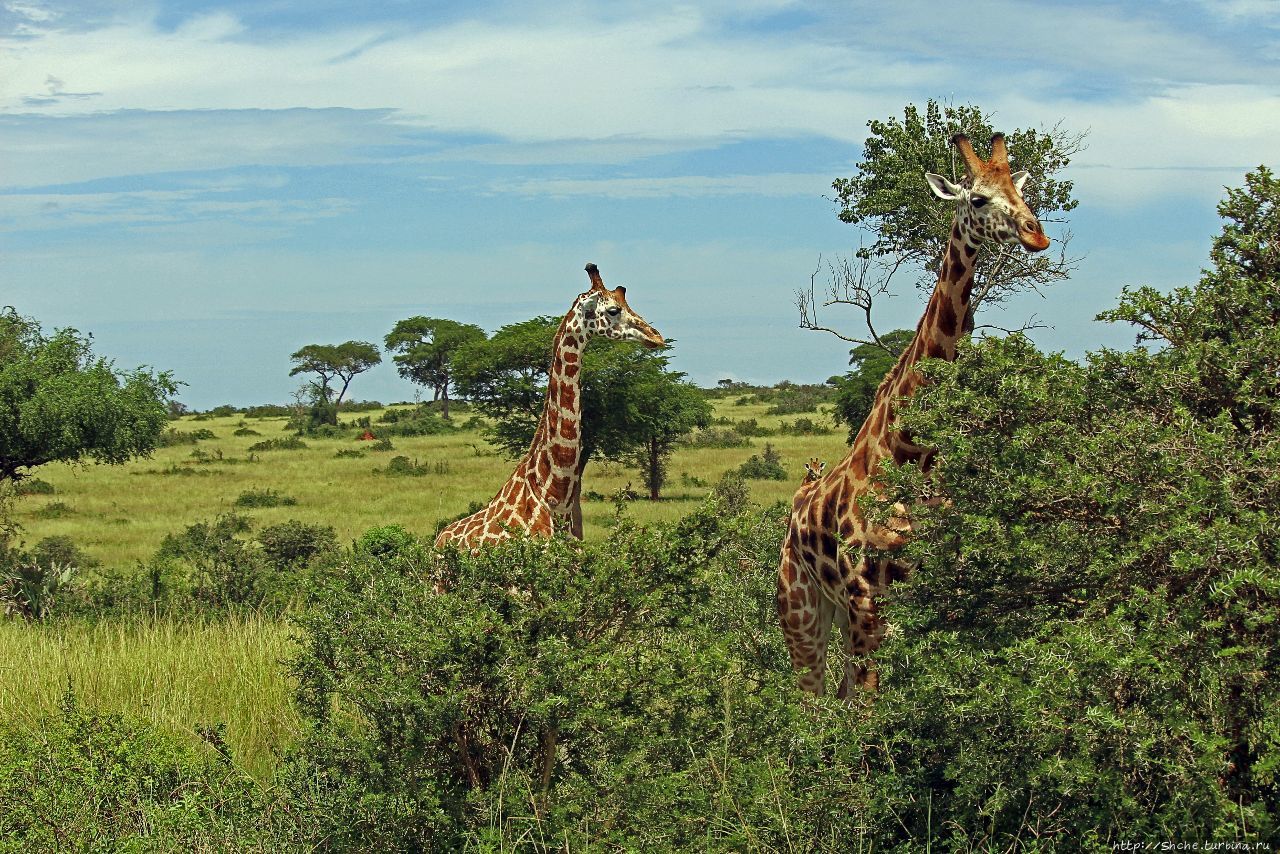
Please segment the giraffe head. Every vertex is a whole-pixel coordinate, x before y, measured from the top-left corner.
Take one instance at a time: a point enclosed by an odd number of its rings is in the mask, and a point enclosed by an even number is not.
[[[626,300],[626,289],[620,286],[611,290],[605,287],[597,267],[594,263],[588,263],[585,268],[591,281],[591,288],[579,297],[576,305],[588,336],[599,336],[615,340],[638,342],[651,349],[665,346],[665,339],[641,317],[630,308]]]
[[[1011,245],[1020,244],[1029,252],[1038,252],[1047,248],[1050,242],[1036,217],[1022,197],[1021,189],[1030,174],[1024,170],[1011,174],[1004,135],[997,133],[991,139],[992,154],[989,160],[983,161],[975,152],[967,136],[958,133],[950,140],[964,159],[966,176],[958,186],[940,174],[925,173],[933,193],[941,199],[959,201],[957,221],[972,243],[994,242]]]
[[[825,462],[820,461],[817,457],[812,457],[806,464],[805,468],[804,483],[810,483],[815,482],[821,478],[825,469]]]

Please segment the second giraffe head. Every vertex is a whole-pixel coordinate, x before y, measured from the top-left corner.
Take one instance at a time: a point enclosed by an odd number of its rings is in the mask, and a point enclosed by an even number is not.
[[[626,303],[626,288],[620,286],[611,290],[605,286],[595,263],[588,263],[585,268],[591,282],[591,289],[579,296],[575,305],[583,324],[583,328],[587,337],[597,336],[618,340],[638,342],[649,348],[657,348],[665,346],[664,338]]]
[[[1021,190],[1029,174],[1024,170],[1011,174],[1005,138],[999,132],[991,138],[991,158],[984,162],[975,152],[967,136],[956,133],[951,141],[963,158],[966,174],[959,185],[940,175],[925,173],[933,193],[941,199],[959,201],[957,221],[969,242],[974,245],[988,242],[1022,246],[1029,252],[1040,252],[1051,244],[1039,222],[1022,197]]]

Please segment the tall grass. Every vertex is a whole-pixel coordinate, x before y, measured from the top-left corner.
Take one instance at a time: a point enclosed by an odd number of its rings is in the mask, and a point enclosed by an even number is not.
[[[261,781],[271,777],[278,751],[295,737],[299,724],[282,661],[293,652],[288,627],[279,621],[250,614],[228,616],[215,621],[139,616],[92,622],[70,621],[28,624],[17,620],[0,620],[0,720],[29,730],[57,711],[61,696],[69,685],[84,706],[147,720],[161,731],[201,744],[201,730],[225,726],[224,737],[235,761]]]

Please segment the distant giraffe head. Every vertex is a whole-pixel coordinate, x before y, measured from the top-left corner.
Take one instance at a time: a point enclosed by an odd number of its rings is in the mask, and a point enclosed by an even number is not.
[[[983,161],[975,152],[967,136],[960,134],[953,136],[952,143],[963,157],[966,175],[958,185],[941,175],[925,173],[933,193],[943,200],[959,201],[955,219],[965,239],[974,246],[984,243],[1021,244],[1028,252],[1040,252],[1051,244],[1037,218],[1024,201],[1020,190],[1030,174],[1023,170],[1011,174],[1005,138],[997,132],[991,139],[992,154],[989,160]]]
[[[575,305],[581,316],[586,337],[599,336],[615,340],[638,342],[651,349],[665,346],[665,339],[642,318],[630,308],[626,300],[626,288],[621,286],[611,290],[605,287],[597,266],[593,263],[588,263],[585,268],[592,283],[591,289],[580,295]]]
[[[810,483],[815,482],[822,477],[826,463],[821,461],[816,457],[812,457],[805,465],[804,483]]]

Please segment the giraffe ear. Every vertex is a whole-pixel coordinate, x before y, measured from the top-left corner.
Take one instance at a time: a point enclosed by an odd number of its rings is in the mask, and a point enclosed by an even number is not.
[[[1021,193],[1025,183],[1029,177],[1030,173],[1025,170],[1021,170],[1012,174],[1011,178],[1016,190]]]
[[[825,469],[825,465],[826,465],[825,461],[819,463],[819,473],[821,473],[826,470]]]
[[[933,193],[940,199],[951,201],[961,198],[962,188],[943,176],[933,173],[925,173],[926,178]]]

